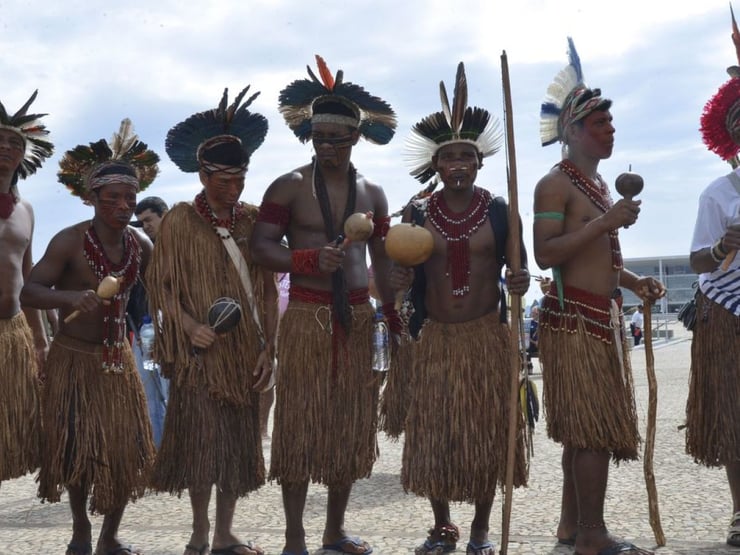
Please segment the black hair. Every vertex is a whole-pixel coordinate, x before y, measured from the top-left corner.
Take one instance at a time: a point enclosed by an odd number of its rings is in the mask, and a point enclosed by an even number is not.
[[[247,152],[239,142],[235,141],[229,141],[219,143],[210,148],[204,149],[201,155],[203,161],[218,165],[239,167],[248,164],[249,160],[249,156]]]
[[[135,215],[139,215],[147,210],[149,210],[161,217],[168,210],[168,206],[162,198],[154,196],[150,196],[143,199],[137,203],[134,212]]]
[[[134,177],[138,179],[137,171],[129,164],[122,162],[112,162],[104,165],[99,171],[95,172],[94,177],[101,177],[111,175],[125,175]]]
[[[345,116],[357,119],[359,114],[344,102],[343,102],[329,98],[330,99],[320,100],[314,103],[312,110],[313,114],[332,114]]]

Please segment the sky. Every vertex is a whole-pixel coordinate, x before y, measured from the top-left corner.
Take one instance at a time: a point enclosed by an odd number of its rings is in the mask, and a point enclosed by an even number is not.
[[[523,220],[525,245],[531,252],[533,186],[560,158],[559,146],[540,147],[538,110],[553,76],[567,64],[567,36],[574,38],[587,84],[612,99],[616,142],[613,157],[600,163],[600,173],[612,187],[616,176],[630,167],[646,180],[638,223],[619,233],[625,258],[688,255],[699,193],[715,178],[729,171],[729,166],[704,147],[697,127],[704,104],[728,78],[726,67],[737,63],[731,39],[729,6],[725,0],[599,0],[515,0],[423,0],[211,0],[195,3],[171,0],[90,3],[76,0],[0,0],[0,99],[9,111],[15,111],[36,88],[40,91],[32,110],[43,113],[57,151],[37,174],[20,183],[21,194],[33,204],[36,216],[33,256],[40,259],[53,235],[63,228],[91,217],[92,211],[55,179],[62,153],[78,144],[109,138],[127,116],[141,139],[162,156],[159,178],[140,196],[157,195],[171,203],[190,200],[201,190],[196,175],[182,173],[168,160],[163,143],[168,129],[193,113],[216,107],[226,86],[231,98],[247,84],[261,93],[251,107],[268,118],[270,129],[264,143],[252,158],[242,199],[256,205],[273,179],[311,160],[311,146],[301,144],[284,123],[277,109],[278,92],[293,80],[307,77],[306,64],[315,67],[314,54],[322,54],[332,71],[344,70],[345,79],[390,102],[398,116],[398,130],[390,145],[380,146],[361,141],[352,152],[357,170],[384,188],[392,211],[401,207],[419,188],[404,160],[404,143],[414,122],[439,109],[439,81],[452,89],[457,63],[465,62],[470,104],[486,108],[503,121],[501,54],[507,52],[512,94],[519,212]],[[507,164],[504,150],[485,161],[476,183],[507,198]],[[550,275],[538,269],[530,255],[531,274]]]

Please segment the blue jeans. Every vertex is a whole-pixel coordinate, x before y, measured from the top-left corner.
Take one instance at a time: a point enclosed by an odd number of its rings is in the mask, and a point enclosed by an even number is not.
[[[161,376],[158,364],[155,370],[148,370],[144,368],[141,348],[138,341],[134,341],[133,350],[140,377],[143,384],[145,393],[152,430],[153,438],[156,448],[159,449],[161,442],[163,432],[166,409],[169,393],[169,380]]]

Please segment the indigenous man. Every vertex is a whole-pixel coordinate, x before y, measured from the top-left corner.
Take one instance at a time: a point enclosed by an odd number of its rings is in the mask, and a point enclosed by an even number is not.
[[[702,192],[691,247],[690,261],[692,269],[699,274],[699,290],[697,294],[697,315],[692,346],[689,396],[687,403],[686,451],[699,463],[709,467],[725,466],[733,506],[726,543],[740,548],[740,412],[737,407],[740,396],[740,375],[738,363],[740,359],[740,257],[734,256],[740,247],[740,172],[738,161],[740,146],[740,67],[734,66],[727,70],[732,76],[706,105],[701,120],[701,131],[705,144],[733,167],[732,172],[716,179]],[[740,39],[733,18],[734,38],[740,64]]]
[[[246,87],[228,108],[226,89],[218,108],[195,114],[170,129],[166,141],[167,153],[175,164],[184,172],[197,172],[203,189],[191,203],[177,203],[167,214],[157,236],[153,263],[148,274],[151,314],[161,314],[155,351],[171,387],[163,439],[154,472],[153,485],[157,490],[180,494],[188,488],[193,514],[192,533],[185,549],[185,555],[208,554],[210,526],[208,511],[213,485],[217,486],[215,526],[210,554],[260,555],[264,552],[251,541],[241,542],[231,530],[237,498],[259,488],[264,483],[265,473],[259,426],[259,393],[271,379],[277,318],[277,292],[272,274],[257,268],[247,245],[257,216],[257,207],[239,201],[251,155],[261,145],[267,132],[267,119],[247,109],[258,93],[241,102],[250,87]],[[209,307],[223,296],[237,302],[243,314],[233,329],[220,335],[209,325]]]
[[[416,555],[438,554],[455,551],[460,529],[450,520],[450,501],[475,503],[475,511],[466,552],[470,555],[494,555],[494,546],[488,536],[490,513],[497,486],[504,483],[508,438],[508,393],[511,380],[510,336],[498,279],[504,264],[510,260],[513,244],[508,238],[507,210],[503,199],[474,184],[483,159],[499,150],[501,136],[497,122],[485,109],[466,106],[467,86],[463,63],[458,64],[453,105],[450,109],[444,93],[442,101],[443,111],[431,114],[413,126],[408,159],[415,163],[411,174],[424,183],[437,174],[445,187],[440,191],[413,199],[404,212],[404,221],[417,223],[432,232],[435,246],[430,258],[420,267],[394,271],[394,285],[413,279],[411,298],[416,300],[410,334],[420,337],[415,349],[403,456],[402,481],[404,489],[429,498],[435,520],[427,538],[415,551]],[[520,417],[514,483],[518,486],[526,484],[523,423]],[[528,289],[529,277],[524,257],[521,271],[507,274],[508,291],[522,296]]]
[[[141,379],[144,386],[155,447],[160,448],[169,389],[169,381],[161,375],[161,370],[158,365],[144,367],[144,359],[151,358],[152,354],[144,351],[146,346],[142,342],[140,332],[146,318],[151,321],[151,317],[148,312],[148,301],[145,288],[142,281],[138,281],[132,290],[127,308],[127,321],[134,338],[133,350]],[[154,242],[163,217],[168,209],[167,205],[160,197],[152,196],[145,198],[138,202],[134,211],[137,220],[131,224],[135,227],[142,227],[147,236]]]
[[[30,203],[20,198],[17,185],[18,179],[32,175],[52,153],[54,147],[46,138],[48,132],[40,120],[43,114],[27,114],[28,109],[37,95],[36,91],[16,114],[9,114],[0,102],[0,245],[0,350],[3,360],[0,364],[0,481],[22,476],[38,467],[40,419],[37,385],[39,364],[43,364],[49,346],[40,311],[24,307],[21,311],[20,295],[23,284],[32,267],[32,238],[35,218]]]
[[[63,489],[67,488],[73,520],[73,531],[66,555],[91,554],[91,525],[86,513],[86,502],[89,495],[91,512],[105,515],[95,552],[99,554],[132,553],[116,538],[126,503],[143,495],[154,453],[144,394],[125,331],[125,308],[131,288],[149,261],[152,245],[146,237],[128,226],[136,203],[136,194],[150,184],[156,176],[158,156],[133,134],[130,121],[125,119],[109,144],[103,140],[68,151],[60,163],[59,180],[94,209],[93,218],[64,229],[53,237],[43,257],[33,269],[22,293],[22,302],[41,309],[58,308],[64,321],[52,344],[47,361],[43,403],[43,436],[39,494],[43,500],[58,502]],[[96,293],[96,287],[113,276],[118,281],[113,296],[104,302]]]
[[[610,457],[617,461],[636,459],[639,439],[631,371],[621,311],[619,286],[628,288],[644,299],[657,299],[665,293],[662,284],[652,278],[641,278],[623,268],[617,230],[636,221],[640,202],[622,199],[613,205],[606,183],[597,172],[599,162],[611,155],[614,142],[614,129],[610,112],[611,101],[602,97],[599,89],[590,89],[584,86],[580,62],[570,38],[570,64],[555,79],[566,87],[551,86],[542,110],[541,135],[544,146],[561,140],[567,150],[564,159],[538,182],[535,192],[534,246],[537,263],[542,269],[553,268],[554,282],[541,305],[539,347],[547,364],[542,368],[548,435],[564,445],[562,462],[564,475],[561,514],[557,535],[561,543],[575,544],[577,553],[587,555],[614,553],[637,554],[650,553],[610,536],[602,517]]]
[[[367,244],[388,314],[394,317],[392,293],[388,284],[389,264],[383,248],[383,237],[388,228],[387,201],[382,189],[358,173],[350,161],[352,149],[361,135],[372,142],[384,145],[393,137],[396,122],[391,106],[353,83],[343,82],[341,70],[334,79],[323,60],[317,56],[321,81],[308,69],[312,78],[295,81],[280,93],[280,109],[290,127],[302,142],[312,141],[317,155],[312,162],[276,179],[266,191],[252,243],[257,261],[275,271],[290,272],[289,304],[280,324],[279,377],[277,383],[270,476],[282,485],[286,525],[284,555],[298,555],[307,553],[302,519],[309,480],[328,485],[327,515],[322,542],[326,551],[366,554],[373,551],[367,543],[344,533],[344,517],[353,481],[370,475],[376,455],[377,402],[379,378],[371,373],[373,309],[369,302],[366,251]],[[374,212],[375,230],[371,238],[343,244],[337,237],[342,233],[345,219],[355,212]],[[288,247],[281,245],[282,236],[288,236]]]

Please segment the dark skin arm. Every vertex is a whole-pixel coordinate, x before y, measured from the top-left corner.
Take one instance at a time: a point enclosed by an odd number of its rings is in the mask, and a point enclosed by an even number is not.
[[[263,283],[265,312],[264,319],[265,347],[259,356],[253,374],[255,376],[259,376],[252,388],[255,390],[261,391],[265,390],[269,385],[274,368],[275,352],[275,342],[277,333],[278,315],[278,292],[274,274],[266,271],[261,272]]]
[[[711,248],[706,248],[690,253],[690,263],[692,270],[698,273],[707,273],[712,272],[718,269],[722,263],[714,260],[711,255]],[[731,253],[740,249],[740,224],[736,224],[727,228],[726,232],[721,239],[721,246],[724,252]]]

